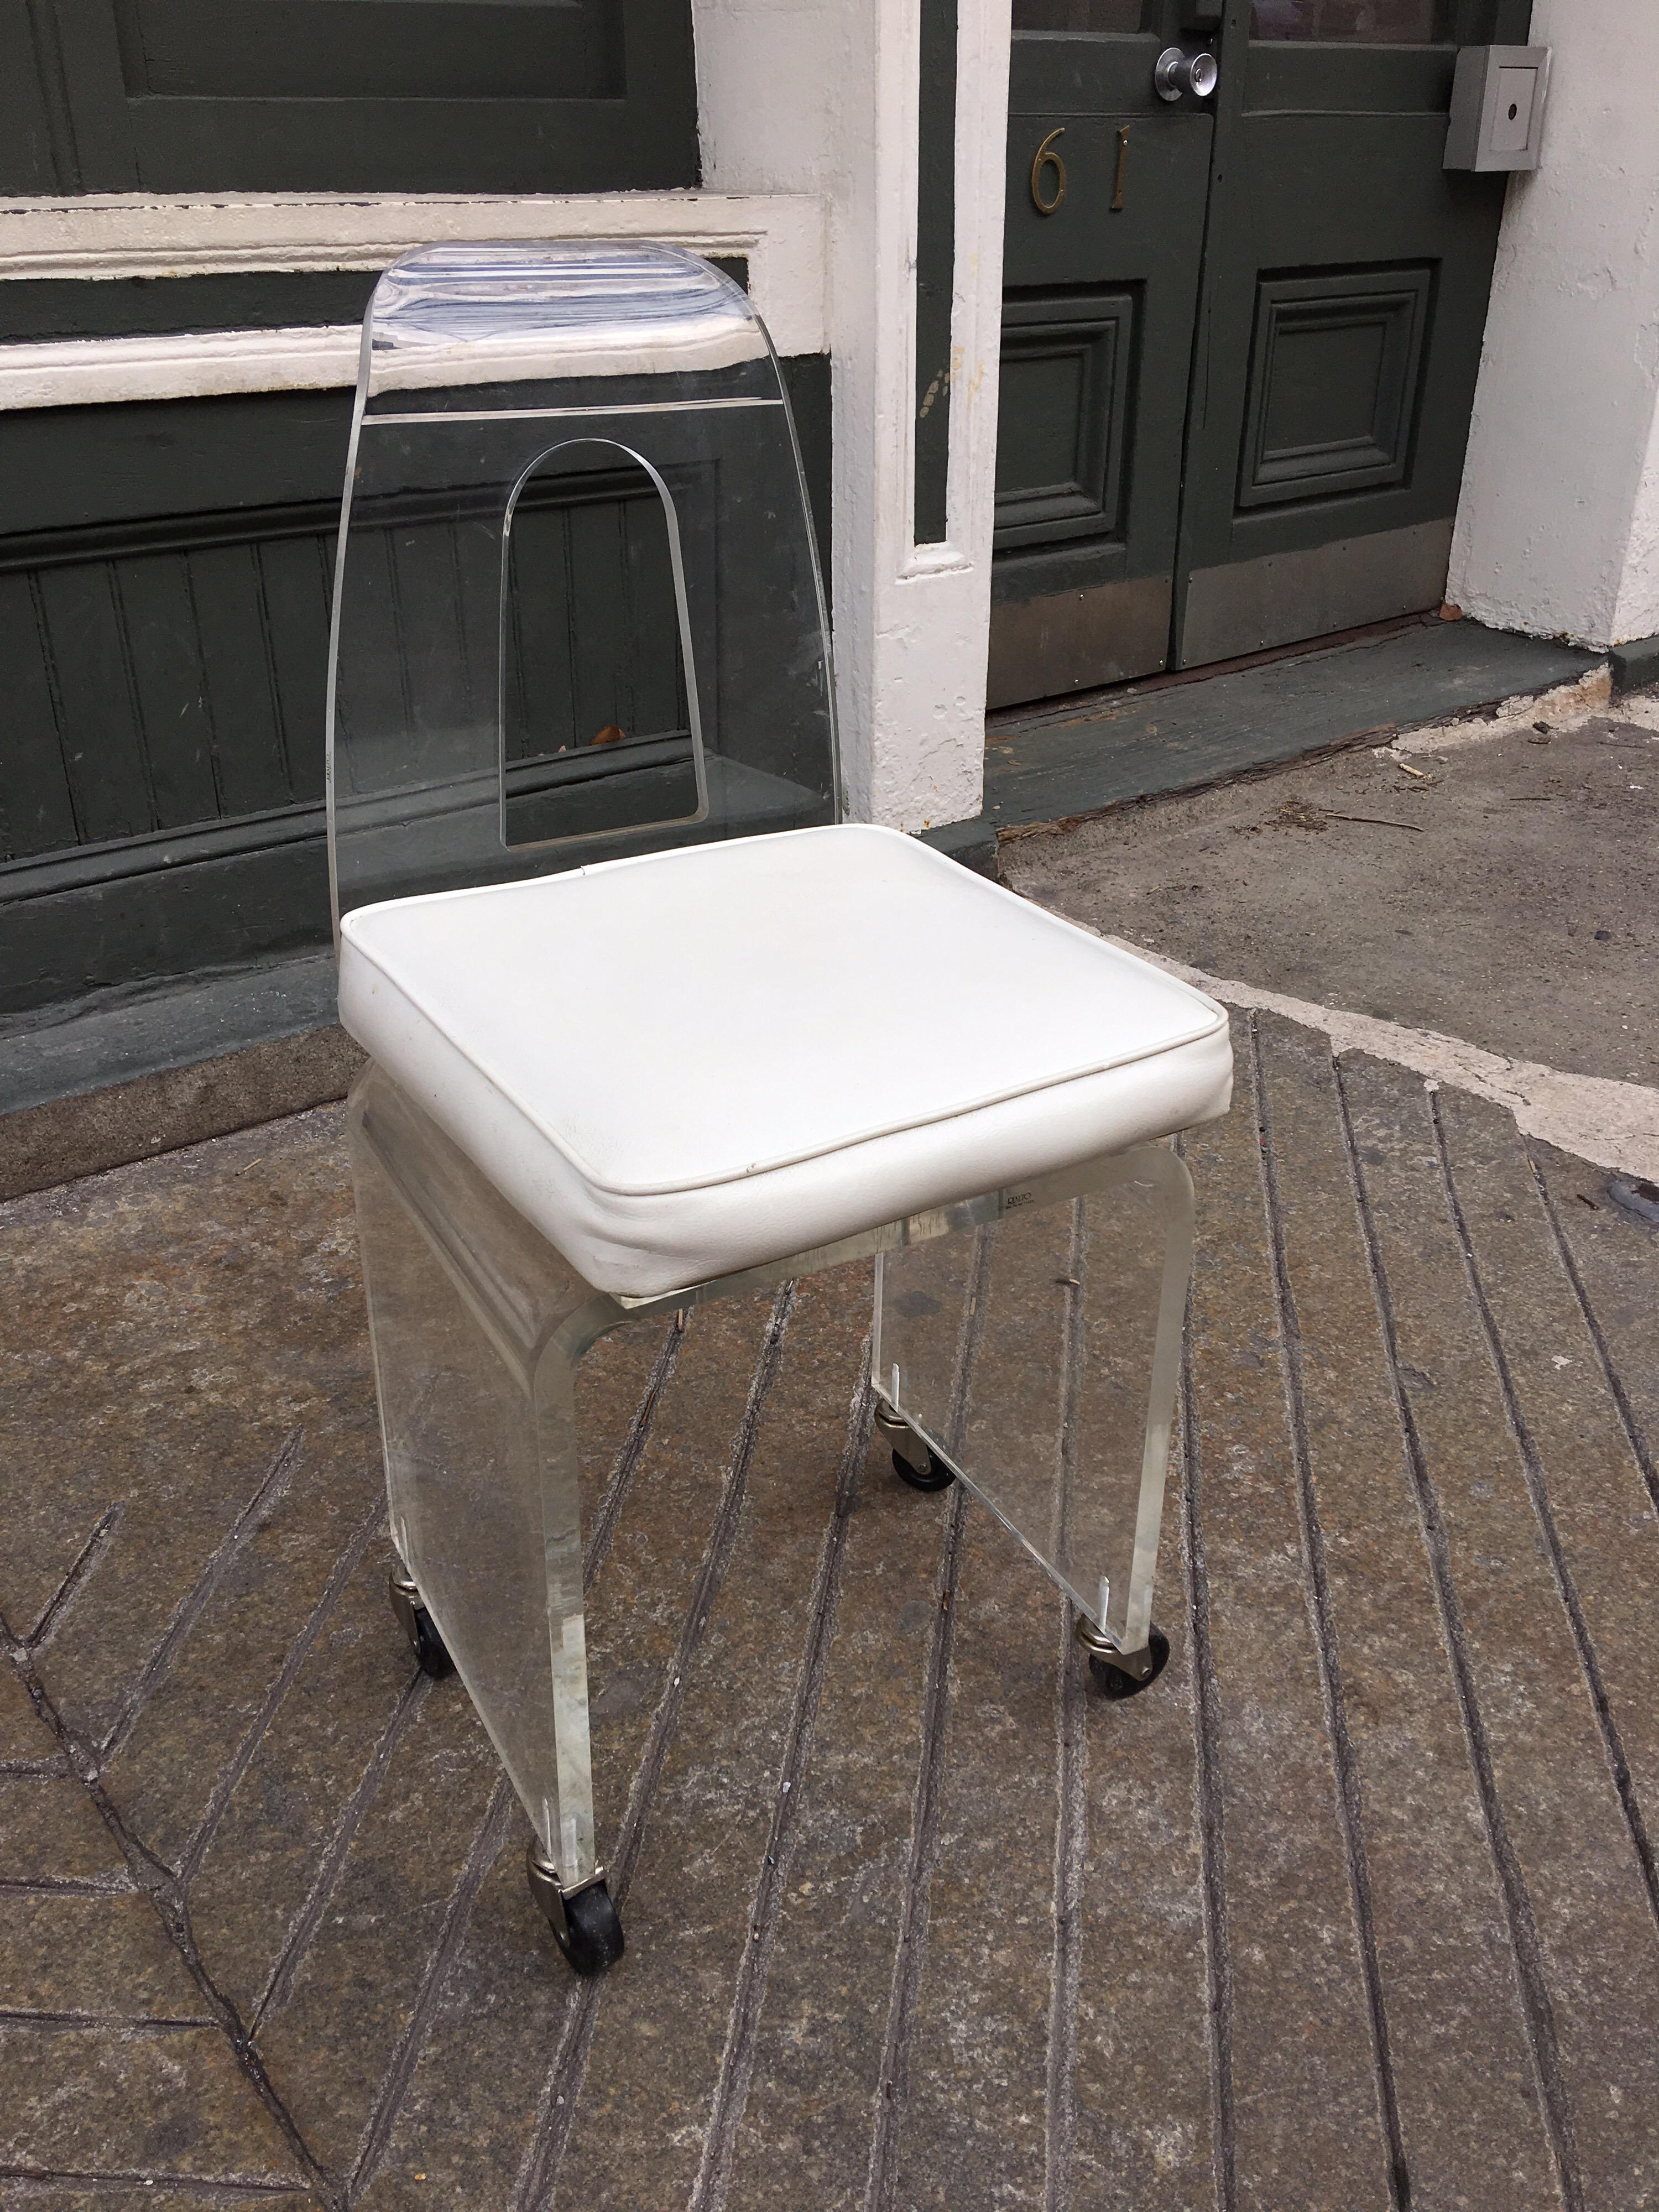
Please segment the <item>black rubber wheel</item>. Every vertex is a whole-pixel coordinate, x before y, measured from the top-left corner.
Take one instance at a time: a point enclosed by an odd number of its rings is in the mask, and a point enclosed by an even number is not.
[[[398,1568],[394,1568],[389,1577],[389,1599],[394,1613],[403,1629],[419,1668],[431,1679],[442,1679],[454,1673],[454,1665],[433,1618],[420,1601],[416,1585]]]
[[[454,1663],[431,1616],[422,1606],[414,1607],[414,1630],[410,1638],[411,1646],[421,1671],[435,1680],[447,1678],[454,1673]]]
[[[599,1881],[556,1904],[547,1915],[560,1951],[576,1975],[589,1978],[602,1973],[623,1956],[625,1946],[621,1920],[604,1881]]]
[[[934,1492],[948,1487],[957,1480],[954,1473],[929,1449],[927,1472],[919,1473],[896,1449],[891,1454],[895,1471],[908,1486],[921,1492]]]
[[[1151,1686],[1159,1678],[1168,1662],[1170,1648],[1167,1637],[1154,1625],[1150,1631],[1148,1643],[1152,1662],[1150,1672],[1143,1678],[1133,1676],[1101,1655],[1091,1653],[1089,1659],[1090,1672],[1103,1696],[1117,1702],[1134,1696]]]

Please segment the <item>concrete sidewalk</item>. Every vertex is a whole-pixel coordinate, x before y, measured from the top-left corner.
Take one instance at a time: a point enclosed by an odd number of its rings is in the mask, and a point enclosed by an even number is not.
[[[628,1955],[603,1984],[572,1980],[523,1884],[524,1824],[461,1692],[415,1674],[386,1603],[380,1455],[338,1109],[323,1109],[0,1207],[7,1395],[0,1580],[0,2197],[21,2207],[666,2208],[1332,2212],[1553,2203],[1617,2212],[1659,2204],[1659,1703],[1657,1230],[1610,1196],[1606,1172],[1520,1137],[1501,1109],[1266,1016],[1240,1016],[1235,1111],[1188,1142],[1200,1203],[1183,1412],[1158,1610],[1175,1655],[1152,1692],[1114,1706],[1091,1692],[1051,1585],[962,1493],[905,1491],[869,1441],[864,1269],[609,1339],[587,1376],[589,1526],[605,1529],[589,1613],[601,1826],[628,1925]]]
[[[1659,902],[1653,894],[1659,845],[1659,697],[1643,694],[1558,725],[1527,719],[1504,734],[1486,735],[1480,722],[1427,731],[1386,745],[1359,747],[1208,791],[1121,806],[1073,829],[1031,829],[1000,841],[1001,872],[1011,886],[1091,926],[1205,971],[1310,1001],[1464,1039],[1480,1048],[1595,1078],[1659,1087],[1659,1024],[1653,1019],[1654,978],[1659,972]]]

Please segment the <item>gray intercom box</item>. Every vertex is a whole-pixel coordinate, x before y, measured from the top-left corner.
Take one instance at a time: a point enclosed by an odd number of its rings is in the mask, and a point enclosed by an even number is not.
[[[1443,163],[1444,169],[1480,172],[1530,170],[1538,168],[1549,64],[1548,47],[1466,46],[1458,52]]]

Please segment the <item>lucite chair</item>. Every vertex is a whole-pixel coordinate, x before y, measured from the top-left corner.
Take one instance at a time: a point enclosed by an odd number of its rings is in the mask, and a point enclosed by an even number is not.
[[[921,1491],[961,1480],[1061,1586],[1106,1694],[1129,1695],[1155,1679],[1168,1652],[1150,1612],[1191,1243],[1191,1184],[1170,1135],[1227,1109],[1232,1063],[1222,1010],[1188,988],[891,830],[843,822],[823,587],[790,408],[766,332],[740,288],[690,252],[649,245],[441,246],[409,253],[380,279],[366,319],[337,562],[329,698],[329,831],[343,1023],[371,1055],[348,1112],[394,1540],[393,1602],[428,1672],[459,1671],[532,1822],[531,1887],[576,1971],[599,1972],[623,1947],[595,1841],[574,1378],[584,1352],[620,1323],[872,1256],[874,1414],[902,1477]]]

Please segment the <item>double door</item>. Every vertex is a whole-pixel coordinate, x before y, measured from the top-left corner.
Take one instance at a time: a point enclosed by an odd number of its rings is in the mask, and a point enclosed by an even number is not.
[[[1505,179],[1446,172],[1442,165],[1452,78],[1459,45],[1525,40],[1528,0],[1015,0],[989,704],[997,708],[1231,658],[1436,605],[1443,596]]]

